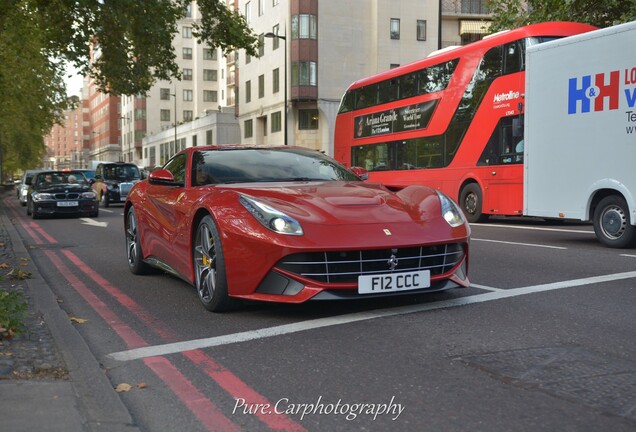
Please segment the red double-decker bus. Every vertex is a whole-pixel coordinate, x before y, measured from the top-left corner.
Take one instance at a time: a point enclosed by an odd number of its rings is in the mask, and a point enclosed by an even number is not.
[[[348,88],[342,99],[336,120],[334,142],[334,157],[346,166],[358,166],[368,170],[370,180],[397,187],[415,184],[425,184],[440,190],[457,200],[471,223],[492,215],[521,215],[523,211],[523,118],[525,83],[525,50],[530,45],[595,30],[592,26],[577,23],[551,22],[532,25],[495,34],[465,46],[440,51],[422,60],[357,81]]]

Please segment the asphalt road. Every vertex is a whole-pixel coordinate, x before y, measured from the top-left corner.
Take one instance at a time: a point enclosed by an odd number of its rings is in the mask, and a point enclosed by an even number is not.
[[[57,219],[31,220],[17,203],[9,210],[35,264],[91,348],[114,387],[126,383],[132,388],[119,394],[142,431],[268,430],[319,431],[564,431],[633,431],[636,427],[636,249],[606,249],[597,242],[589,225],[547,223],[539,220],[501,219],[473,226],[469,271],[472,287],[427,295],[368,301],[316,303],[301,305],[249,304],[237,311],[213,315],[200,305],[193,287],[168,275],[133,276],[126,267],[122,207],[101,208],[99,219]]]

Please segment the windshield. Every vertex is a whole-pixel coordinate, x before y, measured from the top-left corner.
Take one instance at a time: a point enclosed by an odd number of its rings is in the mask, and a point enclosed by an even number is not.
[[[194,154],[194,167],[196,177],[207,176],[206,181],[197,180],[197,184],[212,183],[272,182],[285,181],[333,181],[337,180],[354,181],[359,181],[358,177],[329,157],[317,151],[298,149],[240,149],[201,151]]]
[[[138,180],[140,179],[140,175],[138,167],[134,165],[104,165],[103,170],[103,176],[105,180],[114,180],[121,181]]]
[[[69,189],[82,188],[86,188],[88,185],[88,181],[81,171],[65,171],[63,172],[45,172],[38,174],[33,183],[36,189],[41,190],[62,187]]]

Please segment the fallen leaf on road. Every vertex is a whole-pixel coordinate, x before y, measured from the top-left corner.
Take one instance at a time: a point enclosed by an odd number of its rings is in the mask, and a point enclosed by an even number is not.
[[[68,318],[73,322],[78,324],[82,324],[88,321],[87,319],[79,318],[71,316],[71,317]]]
[[[145,383],[139,383],[138,385],[137,383],[137,388],[141,389],[146,388],[147,388],[147,384]]]
[[[133,387],[129,384],[125,383],[121,383],[115,387],[115,391],[118,392],[127,392],[131,390],[132,388]]]
[[[11,267],[10,265],[6,263],[2,263],[1,265],[0,263],[0,269],[6,269]]]

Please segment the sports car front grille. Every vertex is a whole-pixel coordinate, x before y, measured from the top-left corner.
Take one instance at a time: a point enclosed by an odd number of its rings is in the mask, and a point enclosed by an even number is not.
[[[53,195],[56,200],[74,200],[79,199],[79,193],[57,193]]]
[[[300,253],[287,256],[278,262],[276,268],[324,283],[342,283],[357,282],[358,276],[364,275],[423,270],[430,270],[431,276],[444,274],[461,262],[465,255],[463,243],[453,243],[437,245],[390,249]]]

